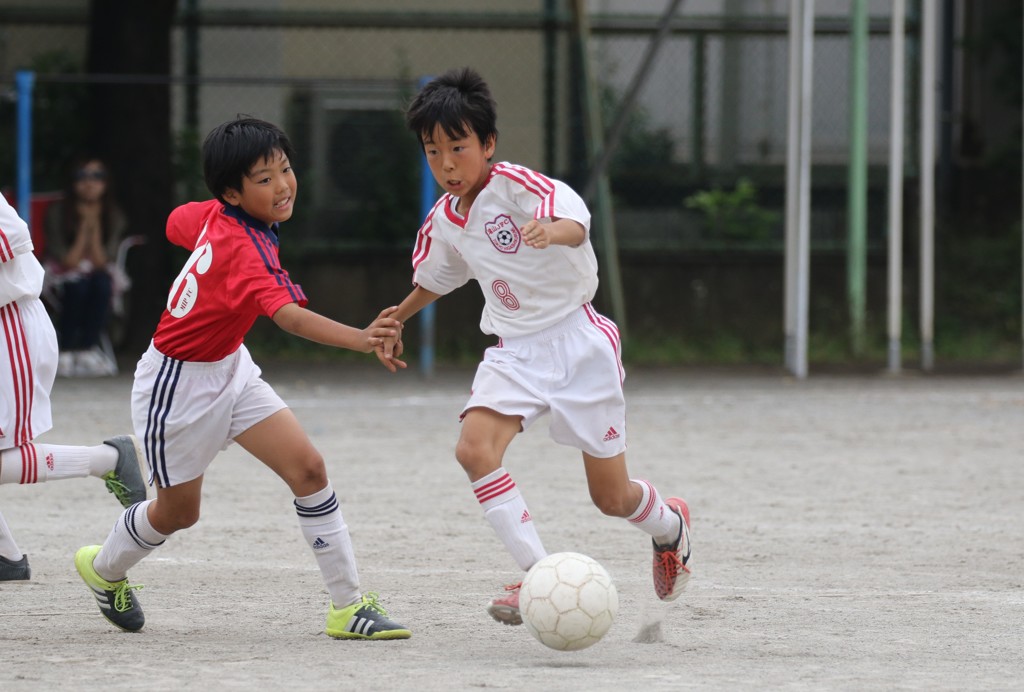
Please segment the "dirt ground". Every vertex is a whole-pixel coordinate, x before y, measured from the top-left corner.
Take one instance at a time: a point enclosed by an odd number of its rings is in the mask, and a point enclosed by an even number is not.
[[[102,541],[121,509],[96,479],[0,488],[0,507],[33,567],[30,583],[0,583],[0,686],[2,690],[354,689],[415,690],[754,690],[1008,690],[1024,686],[1024,381],[1020,375],[956,376],[823,376],[799,382],[779,373],[631,371],[628,379],[630,472],[690,501],[693,525],[694,576],[680,600],[664,605],[652,595],[649,539],[623,521],[604,517],[590,504],[577,452],[551,443],[543,420],[514,443],[506,460],[550,551],[572,550],[592,555],[608,569],[620,590],[620,616],[603,642],[578,653],[547,650],[524,630],[491,622],[482,606],[518,572],[485,521],[452,452],[472,371],[444,372],[427,381],[411,370],[395,376],[368,366],[265,367],[265,376],[291,404],[326,459],[355,543],[364,591],[378,591],[392,617],[415,631],[412,640],[395,642],[343,642],[322,633],[328,600],[311,552],[303,543],[286,485],[235,446],[219,456],[205,477],[203,517],[197,526],[174,537],[130,572],[148,620],[140,634],[121,633],[104,621],[72,565],[77,547]],[[58,381],[54,396],[55,428],[40,441],[90,444],[129,429],[130,375],[102,381]]]

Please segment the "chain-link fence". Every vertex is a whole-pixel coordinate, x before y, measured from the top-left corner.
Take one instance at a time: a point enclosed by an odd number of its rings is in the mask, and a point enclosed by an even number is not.
[[[288,1],[183,0],[173,31],[173,68],[170,77],[178,200],[206,196],[199,174],[198,141],[215,124],[244,113],[281,123],[297,144],[301,200],[288,232],[291,252],[327,252],[392,250],[404,256],[420,219],[420,153],[415,137],[404,128],[402,109],[423,77],[470,64],[488,79],[498,103],[500,134],[496,157],[543,170],[582,189],[589,173],[580,35],[571,0],[510,0],[497,6],[454,0],[421,3],[410,0]],[[592,0],[586,3],[586,49],[604,125],[614,121],[634,80],[644,79],[609,171],[618,246],[624,257],[631,321],[643,329],[664,328],[666,311],[691,336],[738,328],[742,339],[777,348],[781,341],[783,219],[788,97],[788,0],[705,0],[684,2],[646,75],[639,70],[667,5],[660,0]],[[849,137],[850,6],[843,0],[818,1],[814,53],[812,245],[824,271],[815,270],[818,321],[842,334],[843,292],[839,252],[845,242]],[[30,5],[0,0],[0,70],[8,84],[15,69],[35,69],[38,87],[34,114],[36,190],[53,188],[64,158],[84,133],[73,113],[91,78],[82,73],[89,26],[85,3],[37,0]],[[883,310],[884,274],[879,255],[884,247],[889,98],[889,2],[869,0],[868,243],[874,258],[869,269],[871,304]],[[912,1],[908,29],[906,176],[915,176],[917,26]],[[0,114],[0,171],[13,171],[12,107],[7,103]],[[121,182],[122,193],[130,194],[130,180]]]
[[[499,158],[523,163],[580,185],[587,176],[583,99],[571,2],[509,1],[497,13],[467,2],[432,3],[428,13],[411,1],[333,3],[202,1],[180,3],[182,20],[173,30],[172,118],[178,139],[180,196],[199,194],[194,155],[196,139],[217,123],[245,112],[285,125],[299,146],[304,198],[300,222],[309,241],[394,242],[405,238],[417,214],[417,142],[403,129],[401,111],[420,78],[466,63],[475,66],[490,83],[499,104]],[[604,122],[612,122],[633,80],[645,80],[610,168],[621,247],[627,248],[780,242],[787,114],[788,2],[685,2],[647,75],[638,73],[665,5],[661,2],[591,2],[589,51]],[[33,5],[42,13],[0,30],[2,70],[35,69],[39,85],[34,128],[45,135],[36,141],[36,187],[52,187],[62,157],[82,131],[74,122],[74,104],[89,82],[82,72],[88,25],[80,3],[50,2]],[[823,15],[816,44],[814,146],[817,184],[824,192],[815,225],[820,241],[838,241],[844,231],[827,191],[841,185],[848,148],[848,42],[845,17]],[[887,140],[888,81],[874,81],[869,106],[869,161],[884,166]],[[874,75],[888,70],[887,22],[882,14],[873,21],[869,54]],[[9,149],[4,148],[3,170],[11,170]],[[694,196],[719,188],[718,195]]]

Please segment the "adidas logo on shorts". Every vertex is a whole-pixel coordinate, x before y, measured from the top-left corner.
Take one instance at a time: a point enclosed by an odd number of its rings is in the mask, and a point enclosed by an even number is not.
[[[613,427],[609,427],[607,432],[603,439],[604,442],[608,442],[620,437],[619,433]]]

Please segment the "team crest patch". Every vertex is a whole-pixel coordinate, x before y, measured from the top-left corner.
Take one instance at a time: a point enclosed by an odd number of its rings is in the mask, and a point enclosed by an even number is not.
[[[504,214],[485,224],[485,231],[494,246],[501,252],[511,254],[516,253],[521,243],[521,233],[512,220],[508,215]]]

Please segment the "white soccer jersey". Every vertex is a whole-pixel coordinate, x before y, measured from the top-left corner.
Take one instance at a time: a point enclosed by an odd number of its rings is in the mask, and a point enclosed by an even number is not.
[[[58,357],[57,338],[50,318],[39,297],[45,271],[34,255],[29,228],[10,205],[0,195],[0,450],[23,446],[52,427],[50,393],[56,372]]]
[[[583,200],[567,185],[524,167],[504,162],[493,165],[487,182],[473,203],[467,218],[456,213],[457,198],[445,193],[435,205],[419,230],[413,257],[414,283],[429,291],[444,295],[476,278],[486,299],[480,325],[484,333],[507,337],[524,336],[544,329],[558,322],[594,297],[598,284],[596,257],[589,239],[590,215]],[[552,245],[541,250],[523,244],[520,230],[529,220],[563,219],[578,221],[587,231],[584,241],[578,246]]]
[[[0,306],[25,298],[39,298],[45,272],[33,253],[33,246],[30,232],[26,224],[0,195]]]

